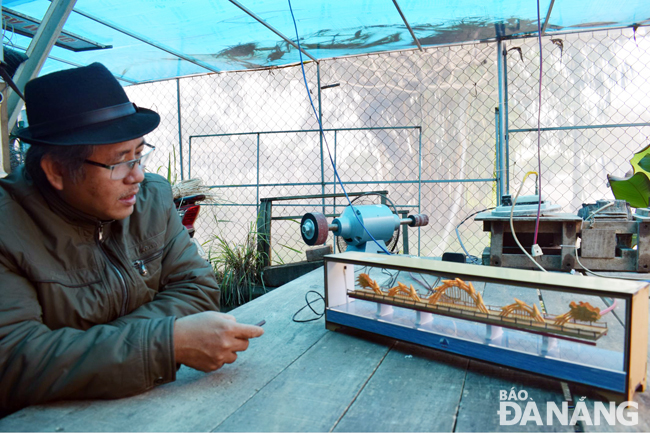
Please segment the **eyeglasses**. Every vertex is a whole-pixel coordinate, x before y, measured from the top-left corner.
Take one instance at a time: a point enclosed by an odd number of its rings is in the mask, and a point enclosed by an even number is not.
[[[88,164],[104,168],[111,170],[111,179],[116,180],[124,179],[134,168],[137,164],[144,169],[156,147],[145,142],[144,145],[151,149],[144,153],[138,158],[112,165],[108,165],[85,159],[84,162]]]

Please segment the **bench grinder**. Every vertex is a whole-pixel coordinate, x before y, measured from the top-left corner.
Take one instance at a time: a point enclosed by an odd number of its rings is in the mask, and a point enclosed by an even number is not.
[[[373,238],[384,248],[393,235],[394,231],[404,224],[414,228],[428,225],[428,216],[424,214],[410,215],[406,218],[401,218],[385,205],[376,205],[356,205],[346,207],[339,217],[334,219],[330,225],[324,214],[317,212],[308,213],[303,216],[301,222],[301,235],[306,244],[311,246],[325,244],[330,230],[335,235],[343,238],[347,244],[347,251],[380,253],[384,250],[371,239]]]

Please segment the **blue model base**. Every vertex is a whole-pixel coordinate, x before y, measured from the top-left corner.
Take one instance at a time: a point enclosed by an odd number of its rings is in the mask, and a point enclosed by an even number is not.
[[[585,365],[554,358],[514,350],[437,333],[376,318],[371,318],[326,308],[326,322],[366,331],[440,350],[534,373],[572,382],[580,383],[624,394],[626,387],[626,376],[625,372]]]

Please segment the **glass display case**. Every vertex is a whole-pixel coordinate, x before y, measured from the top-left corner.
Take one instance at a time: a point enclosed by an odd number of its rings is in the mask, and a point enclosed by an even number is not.
[[[622,280],[454,263],[425,258],[348,252],[325,257],[326,326],[330,329],[346,326],[517,369],[626,394],[629,401],[638,388],[645,389],[648,336],[648,283]]]

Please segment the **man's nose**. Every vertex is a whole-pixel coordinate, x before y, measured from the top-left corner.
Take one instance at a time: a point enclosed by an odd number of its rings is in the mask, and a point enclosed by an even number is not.
[[[142,182],[144,179],[144,170],[140,163],[136,163],[129,173],[125,178],[125,182],[129,184],[134,184]]]

